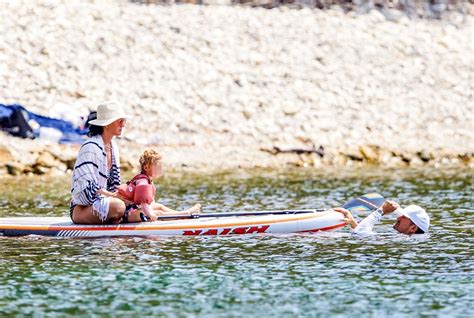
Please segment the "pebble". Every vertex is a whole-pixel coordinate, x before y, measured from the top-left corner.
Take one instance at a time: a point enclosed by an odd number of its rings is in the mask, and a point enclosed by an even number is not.
[[[442,149],[449,158],[464,158],[456,161],[471,164],[473,147],[472,118],[474,111],[472,100],[473,84],[469,81],[473,73],[471,34],[473,15],[454,21],[410,20],[403,17],[389,20],[375,10],[365,14],[345,14],[336,8],[330,10],[277,8],[270,10],[237,6],[189,5],[155,6],[123,1],[102,1],[84,0],[80,4],[70,1],[52,0],[26,1],[3,1],[0,13],[0,42],[5,44],[0,52],[0,89],[3,93],[2,103],[20,103],[37,113],[46,115],[53,105],[64,104],[84,114],[105,99],[119,100],[134,117],[126,127],[131,141],[122,140],[124,157],[132,163],[147,144],[159,147],[180,163],[199,166],[211,155],[224,166],[249,162],[263,167],[271,155],[257,150],[279,144],[303,147],[305,138],[324,146],[332,165],[354,161],[385,163],[401,161],[389,159],[388,152],[407,163],[454,162],[437,155],[436,149]],[[33,142],[10,153],[21,161],[23,153],[41,146]],[[51,150],[51,155],[70,167],[74,156],[60,157],[61,151]],[[293,155],[294,160],[319,167],[321,160],[303,160]],[[224,154],[236,149],[232,163]],[[194,143],[194,148],[175,146]],[[36,158],[23,163],[34,166]]]

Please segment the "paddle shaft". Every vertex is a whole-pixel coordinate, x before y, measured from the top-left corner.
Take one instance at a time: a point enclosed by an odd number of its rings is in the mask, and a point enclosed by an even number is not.
[[[248,216],[271,215],[294,214],[312,213],[315,212],[321,212],[326,210],[324,209],[307,209],[305,210],[287,210],[265,211],[236,212],[222,213],[206,213],[200,214],[182,215],[178,215],[160,216],[156,219],[160,220],[177,219],[175,218],[184,219],[210,218],[213,217],[221,217],[244,216]]]
[[[303,209],[301,210],[286,210],[264,211],[237,212],[221,213],[207,213],[199,214],[183,215],[179,215],[159,216],[157,220],[184,219],[193,219],[204,218],[221,217],[244,216],[272,215],[299,214],[305,213],[320,212],[328,210],[329,209]],[[366,209],[370,210],[374,210],[378,208],[382,204],[385,199],[381,196],[377,194],[376,198],[372,199],[368,197],[370,195],[365,195],[349,201],[342,206],[350,210],[353,205],[359,206],[362,204]]]

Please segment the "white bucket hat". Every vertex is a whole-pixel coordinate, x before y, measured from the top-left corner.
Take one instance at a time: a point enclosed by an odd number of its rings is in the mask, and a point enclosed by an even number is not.
[[[89,121],[89,124],[97,126],[106,126],[115,121],[119,119],[128,119],[133,117],[125,114],[121,106],[116,102],[112,101],[102,103],[97,106],[97,119]]]
[[[410,205],[398,211],[403,215],[408,218],[424,232],[426,233],[428,231],[430,223],[430,218],[424,209],[419,206],[415,205]]]

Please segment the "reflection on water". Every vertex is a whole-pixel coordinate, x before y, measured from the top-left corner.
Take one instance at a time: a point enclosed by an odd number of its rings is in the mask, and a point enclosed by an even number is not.
[[[336,316],[472,316],[474,255],[472,251],[473,235],[472,171],[385,170],[345,171],[320,173],[303,170],[289,171],[263,171],[239,173],[170,175],[158,185],[162,203],[178,208],[185,208],[196,202],[202,203],[205,211],[214,212],[251,209],[314,208],[333,206],[360,194],[377,191],[406,205],[414,203],[424,206],[433,219],[430,234],[409,237],[395,234],[391,228],[394,219],[387,219],[376,228],[380,235],[368,237],[351,236],[347,229],[337,233],[224,237],[198,237],[69,239],[36,237],[0,238],[0,316],[25,315],[49,316],[55,313],[60,315],[107,316],[113,315],[184,316]],[[67,215],[68,179],[25,179],[9,179],[0,186],[2,192],[0,217],[11,216],[41,215],[56,216]]]

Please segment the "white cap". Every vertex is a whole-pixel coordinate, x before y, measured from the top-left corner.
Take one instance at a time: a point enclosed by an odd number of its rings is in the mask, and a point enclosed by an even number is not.
[[[397,209],[400,213],[411,220],[415,225],[426,233],[428,231],[430,223],[430,218],[424,209],[419,206],[415,205],[410,205],[402,209]]]

